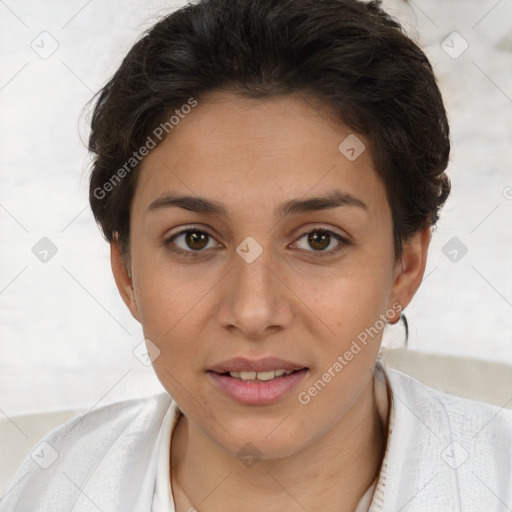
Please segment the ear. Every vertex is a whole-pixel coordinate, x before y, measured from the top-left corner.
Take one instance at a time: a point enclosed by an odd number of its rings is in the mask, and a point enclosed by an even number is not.
[[[118,241],[115,240],[110,243],[111,253],[111,265],[113,274],[117,287],[122,298],[134,318],[140,322],[138,309],[135,298],[132,280],[128,267],[129,263],[124,260]]]
[[[415,235],[409,242],[403,242],[403,254],[400,260],[396,263],[392,289],[390,297],[391,301],[389,306],[391,309],[393,304],[399,303],[402,310],[409,304],[419,287],[422,281],[426,265],[428,248],[431,238],[431,228],[429,226]]]

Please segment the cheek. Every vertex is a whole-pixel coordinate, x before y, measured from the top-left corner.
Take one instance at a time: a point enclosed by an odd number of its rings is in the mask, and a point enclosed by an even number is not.
[[[153,251],[138,250],[134,253],[132,262],[135,297],[145,338],[150,340],[161,350],[158,358],[153,361],[153,366],[159,378],[171,394],[176,393],[180,396],[179,382],[195,378],[194,372],[200,373],[202,369],[198,355],[208,348],[201,346],[209,341],[200,335],[204,327],[204,321],[211,317],[205,313],[208,295],[212,287],[211,282],[200,269],[200,265],[192,265],[188,267],[173,265]]]
[[[163,278],[159,273],[154,276],[146,272],[140,281],[137,291],[137,299],[141,322],[145,338],[150,340],[158,347],[159,355],[152,363],[156,375],[169,394],[182,403],[187,401],[188,394],[183,388],[190,389],[192,383],[197,381],[202,375],[203,368],[199,357],[207,348],[207,340],[203,340],[204,336],[200,336],[201,328],[198,323],[201,296],[206,292],[196,288],[193,293],[187,293],[180,284]],[[202,401],[198,395],[195,400]]]
[[[199,266],[193,265],[186,267],[182,265],[175,265],[166,258],[163,250],[143,247],[142,245],[134,251],[132,258],[133,280],[135,296],[142,326],[150,333],[157,338],[166,337],[170,329],[180,329],[193,315],[194,310],[207,290],[207,284],[201,274]]]
[[[332,381],[320,402],[333,398],[342,391],[346,393],[351,389],[355,392],[367,376],[378,354],[386,322],[382,317],[388,308],[389,295],[392,283],[392,258],[375,253],[362,251],[357,259],[348,259],[331,273],[328,279],[324,279],[322,286],[317,279],[315,287],[311,287],[311,281],[304,277],[301,286],[302,290],[309,290],[306,300],[318,317],[317,325],[310,328],[318,330],[322,323],[325,327],[321,331],[326,333],[326,337],[316,337],[318,354],[320,361],[317,378],[330,371],[322,381]]]
[[[348,328],[364,327],[386,309],[392,282],[391,276],[392,268],[390,259],[372,255],[361,251],[357,256],[349,257],[340,261],[338,266],[317,270],[313,273],[298,275],[295,285],[321,319],[322,319],[337,332],[346,334]]]

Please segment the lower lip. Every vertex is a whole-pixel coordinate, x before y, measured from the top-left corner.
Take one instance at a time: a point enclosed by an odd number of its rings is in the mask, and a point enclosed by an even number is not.
[[[209,371],[208,374],[216,385],[229,397],[237,403],[245,405],[264,405],[276,402],[287,394],[302,381],[308,371],[307,369],[302,369],[291,374],[279,377],[269,381],[246,381],[228,376],[222,375]]]

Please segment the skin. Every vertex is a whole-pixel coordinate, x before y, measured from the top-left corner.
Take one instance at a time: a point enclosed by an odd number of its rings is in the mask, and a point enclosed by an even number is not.
[[[297,394],[310,388],[363,331],[390,309],[390,324],[399,320],[393,304],[406,308],[422,281],[431,233],[427,227],[404,246],[403,258],[396,260],[393,249],[392,218],[384,187],[373,166],[369,141],[358,135],[367,148],[355,161],[350,161],[337,148],[352,131],[335,118],[327,105],[297,94],[254,100],[219,91],[206,95],[159,146],[144,159],[130,213],[130,254],[124,259],[116,242],[111,244],[112,269],[119,291],[134,317],[142,324],[144,335],[162,351],[152,364],[161,382],[184,414],[175,428],[171,458],[171,481],[177,510],[224,511],[352,511],[377,474],[385,446],[385,437],[375,404],[372,374],[382,338],[382,330],[305,406],[298,401]],[[261,406],[237,405],[213,386],[205,370],[235,355],[256,359],[273,355],[309,368],[308,374],[295,390],[274,404]],[[336,188],[363,201],[367,207],[347,206],[275,217],[275,209],[286,200],[324,195]],[[169,193],[206,197],[223,204],[230,214],[225,217],[168,206],[148,211],[149,204]],[[197,254],[190,258],[171,252],[164,240],[191,225],[212,235],[203,244],[187,245],[185,235],[174,240],[175,247]],[[250,264],[240,257],[235,248],[248,236],[254,237],[264,252]],[[317,251],[305,235],[322,227],[347,238],[349,244],[341,244],[334,236]],[[261,452],[261,458],[251,468],[242,463],[237,453],[249,441]]]

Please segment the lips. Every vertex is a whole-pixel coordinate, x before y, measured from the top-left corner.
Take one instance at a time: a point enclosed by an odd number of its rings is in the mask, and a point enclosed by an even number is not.
[[[250,359],[243,357],[235,357],[212,366],[207,373],[213,385],[225,396],[237,403],[243,405],[268,405],[275,403],[289,395],[309,373],[309,369],[302,364],[275,357],[267,357],[259,359]]]
[[[299,386],[309,374],[309,370],[305,368],[281,376],[272,378],[271,380],[246,380],[230,376],[230,374],[221,374],[211,371],[207,372],[207,375],[215,389],[221,392],[223,396],[241,405],[249,405],[262,406],[272,404],[291,396],[293,390],[299,387]]]

